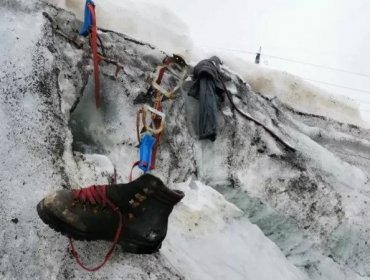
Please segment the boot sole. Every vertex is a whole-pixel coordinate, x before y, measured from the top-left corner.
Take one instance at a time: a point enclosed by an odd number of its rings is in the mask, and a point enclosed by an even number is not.
[[[81,241],[95,241],[99,240],[112,241],[96,237],[91,237],[90,233],[88,237],[86,233],[77,230],[60,220],[55,218],[47,209],[42,206],[43,202],[42,200],[37,206],[37,212],[42,221],[55,231],[61,234],[66,237]],[[162,241],[157,244],[151,245],[138,244],[129,240],[121,239],[118,244],[121,246],[123,252],[131,253],[136,254],[151,254],[159,251],[160,247],[161,249]]]

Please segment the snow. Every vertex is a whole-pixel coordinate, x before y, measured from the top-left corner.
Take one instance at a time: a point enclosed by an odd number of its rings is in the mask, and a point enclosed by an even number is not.
[[[248,62],[241,58],[221,50],[194,49],[191,39],[188,26],[178,18],[166,6],[166,2],[158,2],[154,3],[146,1],[121,1],[103,0],[96,1],[99,26],[120,32],[153,44],[170,53],[180,53],[189,60],[195,62],[202,58],[214,55],[219,55],[228,67],[237,73],[255,89],[270,98],[277,97],[283,102],[301,112],[325,116],[342,122],[370,128],[370,124],[363,121],[358,105],[355,101],[347,97],[335,95],[308,82],[297,76],[284,72]],[[49,0],[49,1],[69,10],[82,20],[83,8],[82,2],[75,0]]]
[[[266,238],[257,226],[244,219],[239,219],[243,214],[241,210],[225,200],[223,196],[211,188],[198,181],[188,181],[175,187],[185,192],[185,198],[175,210],[172,216],[167,238],[163,246],[162,251],[169,261],[188,279],[257,279],[306,279],[304,275],[288,262],[276,245]],[[177,253],[181,251],[181,256]]]
[[[129,0],[121,1],[107,0],[99,1],[95,1],[97,18],[98,25],[102,28],[114,30],[140,40],[150,43],[163,50],[170,53],[186,53],[192,50],[192,43],[188,27],[169,10],[163,5],[159,5],[150,1],[139,1]],[[55,4],[72,12],[81,20],[83,21],[84,1],[72,0],[48,0],[48,2]]]
[[[184,85],[177,99],[163,103],[167,124],[157,161],[158,169],[153,172],[171,188],[183,190],[186,196],[175,208],[170,217],[168,234],[159,253],[147,256],[126,255],[117,250],[107,266],[95,274],[86,273],[77,266],[67,249],[67,240],[43,224],[36,214],[35,206],[48,192],[61,188],[79,187],[106,182],[117,168],[119,182],[126,182],[132,163],[137,160],[135,116],[140,105],[132,105],[136,96],[147,89],[145,78],[164,57],[164,53],[145,44],[140,45],[112,32],[100,32],[110,55],[125,65],[125,72],[114,79],[114,66],[101,63],[101,77],[103,105],[99,111],[95,110],[93,95],[94,87],[89,48],[77,49],[53,32],[48,21],[41,13],[45,11],[58,21],[62,30],[71,35],[79,24],[71,14],[43,5],[33,8],[32,1],[16,1],[0,7],[0,33],[4,39],[0,44],[5,55],[0,58],[0,156],[1,160],[0,179],[0,224],[0,277],[4,279],[286,279],[370,279],[369,219],[367,214],[370,209],[369,177],[370,151],[369,132],[353,125],[334,121],[338,110],[346,112],[339,121],[359,122],[356,108],[338,101],[333,105],[328,96],[291,76],[265,69],[257,69],[226,57],[224,72],[230,79],[227,85],[238,98],[237,105],[262,122],[295,147],[296,153],[288,152],[262,128],[236,114],[225,102],[219,113],[219,133],[215,142],[199,141],[196,134],[197,102],[186,94],[190,82]],[[106,242],[76,242],[86,263],[98,264],[110,244]],[[261,76],[269,78],[273,85],[264,88],[268,95],[277,97],[271,101],[256,92],[257,84],[252,84]],[[163,46],[170,49],[181,44],[168,33]],[[292,98],[292,83],[299,90],[310,92],[303,97]],[[133,32],[152,32],[150,23]],[[126,2],[138,11],[144,8],[139,4]],[[325,109],[329,113],[323,117],[301,113],[321,114]],[[66,1],[71,10],[75,2]],[[239,78],[244,77],[249,85]],[[135,171],[134,178],[141,173]]]
[[[357,103],[349,98],[342,96],[336,96],[331,94],[325,90],[305,81],[301,78],[292,74],[269,68],[262,65],[256,65],[234,56],[225,54],[221,52],[223,59],[228,66],[250,84],[254,90],[258,91],[270,98],[278,97],[279,100],[301,112],[329,117],[341,122],[353,124],[364,127],[369,126],[362,119]]]

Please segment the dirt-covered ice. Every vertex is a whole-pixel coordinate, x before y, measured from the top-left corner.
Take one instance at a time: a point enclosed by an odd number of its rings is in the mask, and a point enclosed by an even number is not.
[[[147,256],[124,254],[117,249],[107,266],[95,274],[86,273],[77,266],[68,250],[66,239],[47,227],[37,216],[35,206],[48,192],[60,188],[82,187],[94,183],[106,183],[116,167],[119,182],[126,182],[132,163],[137,160],[135,125],[136,112],[140,105],[134,105],[134,100],[147,89],[146,76],[165,58],[165,53],[135,39],[110,31],[99,31],[108,55],[125,66],[116,79],[114,65],[100,63],[103,104],[100,110],[95,110],[93,96],[94,90],[90,49],[86,39],[81,50],[56,31],[73,36],[82,24],[71,14],[40,2],[5,1],[0,9],[0,27],[2,56],[0,60],[0,152],[1,158],[0,187],[0,277],[6,279],[284,279],[370,279],[369,217],[370,197],[369,189],[370,137],[367,130],[289,106],[278,98],[271,99],[257,92],[234,72],[238,71],[226,58],[223,70],[227,85],[237,106],[263,123],[297,150],[292,153],[261,127],[237,114],[227,101],[219,107],[218,136],[215,142],[199,141],[196,132],[198,102],[186,95],[190,82],[185,83],[176,100],[163,102],[167,124],[158,157],[156,174],[170,187],[182,189],[187,195],[171,214],[168,234],[159,253]],[[108,242],[78,243],[78,247],[86,263],[97,264],[109,247]]]

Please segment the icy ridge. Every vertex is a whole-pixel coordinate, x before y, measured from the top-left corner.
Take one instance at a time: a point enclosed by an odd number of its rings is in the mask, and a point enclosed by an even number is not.
[[[94,107],[91,59],[87,43],[81,51],[55,32],[53,25],[41,12],[46,11],[66,34],[74,34],[80,23],[69,13],[47,6],[39,5],[39,11],[24,17],[35,33],[29,33],[27,26],[19,25],[13,31],[12,41],[23,40],[17,53],[12,53],[11,43],[7,44],[9,54],[18,58],[17,63],[1,60],[2,77],[0,116],[5,120],[1,125],[1,142],[6,144],[1,150],[4,168],[1,172],[2,189],[1,222],[9,226],[1,231],[2,260],[0,270],[5,279],[27,279],[32,278],[53,279],[219,279],[232,275],[233,279],[293,279],[366,279],[370,276],[368,236],[369,185],[368,132],[356,126],[300,114],[288,109],[276,100],[272,101],[255,92],[237,76],[226,70],[227,84],[234,96],[234,102],[241,108],[268,126],[296,148],[296,153],[287,151],[260,127],[238,115],[227,102],[221,106],[219,117],[219,134],[215,143],[199,141],[196,134],[197,102],[185,94],[191,84],[186,82],[178,99],[164,102],[164,110],[167,115],[167,125],[158,159],[158,170],[154,173],[161,177],[170,187],[184,190],[187,196],[171,216],[168,235],[160,253],[150,256],[138,256],[116,253],[106,269],[92,276],[78,269],[66,249],[66,240],[46,227],[36,216],[35,205],[46,193],[61,186],[68,188],[106,182],[115,166],[119,175],[118,182],[126,182],[130,166],[137,158],[134,117],[139,105],[133,106],[134,99],[148,88],[145,78],[164,58],[165,54],[145,44],[138,44],[122,35],[107,31],[99,32],[107,47],[107,53],[125,66],[124,72],[114,79],[115,68],[111,65],[101,64],[104,102],[102,110],[96,111]],[[79,247],[90,263],[98,262],[109,244],[98,242],[94,251],[89,243],[80,243]],[[5,33],[14,26],[15,15],[3,8],[1,31]],[[31,47],[32,59],[27,55]]]

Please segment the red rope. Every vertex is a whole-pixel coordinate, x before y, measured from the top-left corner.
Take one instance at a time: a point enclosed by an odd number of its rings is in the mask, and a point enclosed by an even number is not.
[[[140,161],[136,161],[133,165],[130,172],[129,177],[129,182],[133,181],[132,180],[132,177],[133,169],[140,164]]]
[[[72,195],[74,199],[83,202],[88,202],[94,205],[101,202],[104,207],[107,203],[111,207],[113,211],[117,213],[119,217],[119,224],[117,228],[113,243],[111,247],[105,257],[102,263],[96,267],[90,268],[83,264],[74,246],[71,237],[69,240],[72,255],[75,257],[77,263],[84,269],[91,272],[95,272],[101,268],[105,265],[112,255],[121,235],[123,228],[123,216],[118,206],[111,202],[107,196],[107,185],[98,186],[94,185],[93,186],[86,188],[72,191]]]
[[[160,71],[158,75],[158,77],[156,81],[157,84],[161,84],[161,82],[163,78],[165,72],[167,68],[168,67],[162,67],[164,68],[160,69]]]
[[[98,65],[99,60],[97,46],[97,32],[96,21],[95,6],[91,4],[88,4],[88,7],[92,16],[92,20],[91,41],[91,45],[93,56],[94,71],[95,83],[95,94],[96,108],[99,108],[101,104],[100,95],[100,90],[99,69],[99,63]]]

